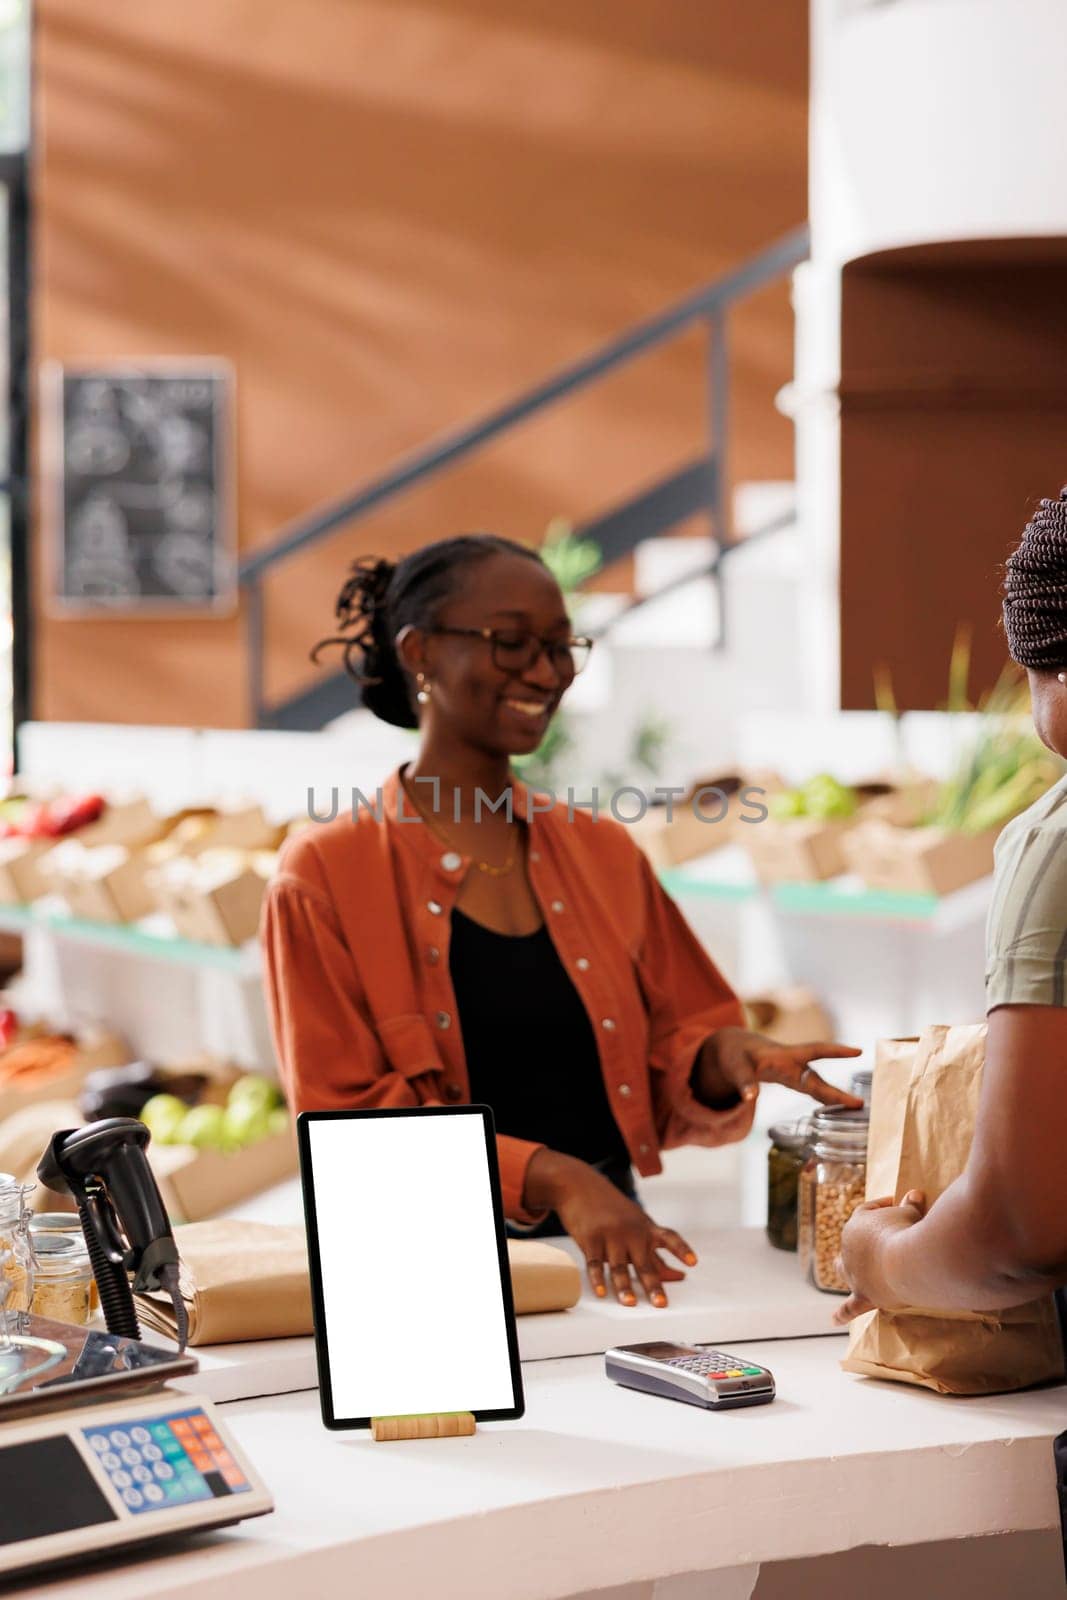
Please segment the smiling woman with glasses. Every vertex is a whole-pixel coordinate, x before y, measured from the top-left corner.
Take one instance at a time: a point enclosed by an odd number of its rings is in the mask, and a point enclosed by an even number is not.
[[[575,637],[559,586],[535,550],[494,536],[476,534],[434,543],[398,561],[355,562],[336,604],[337,628],[315,651],[337,647],[367,709],[389,723],[418,730],[418,753],[384,785],[381,808],[305,828],[289,842],[267,897],[263,929],[272,1029],[290,1101],[296,1110],[484,1102],[494,1109],[505,1209],[516,1232],[572,1235],[584,1253],[593,1290],[634,1306],[640,1289],[656,1307],[696,1258],[685,1238],[657,1224],[640,1206],[632,1175],[659,1172],[661,1148],[684,1143],[718,1146],[748,1133],[760,1081],[779,1081],[828,1103],[859,1104],[822,1080],[809,1063],[820,1056],[857,1053],[832,1043],[786,1048],[744,1028],[742,1007],[663,889],[625,826],[529,791],[512,774],[511,761],[537,750],[568,688],[589,659],[592,640]]]
[[[546,655],[562,679],[569,681],[580,673],[587,664],[594,642],[588,636],[560,638],[541,637],[527,630],[502,628],[463,628],[439,626],[426,631],[434,634],[481,638],[489,643],[493,663],[503,672],[524,672],[535,664],[540,654]]]

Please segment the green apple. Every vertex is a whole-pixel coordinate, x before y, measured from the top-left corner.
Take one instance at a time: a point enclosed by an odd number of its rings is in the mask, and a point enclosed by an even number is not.
[[[854,813],[857,803],[855,792],[829,774],[823,773],[812,778],[804,787],[802,792],[805,808],[808,814],[822,820],[829,820],[849,817]]]
[[[253,1105],[268,1111],[272,1109],[279,1103],[281,1096],[278,1085],[268,1078],[254,1074],[247,1074],[236,1080],[229,1090],[227,1101],[228,1106]]]
[[[256,1142],[268,1134],[271,1111],[265,1106],[257,1104],[254,1099],[247,1097],[225,1108],[224,1117],[225,1131],[228,1142],[235,1147],[242,1147]]]
[[[200,1105],[187,1111],[177,1131],[176,1142],[189,1144],[201,1149],[226,1149],[230,1143],[226,1120],[226,1113],[222,1107],[214,1105]]]
[[[772,817],[782,820],[796,817],[804,814],[804,804],[803,797],[798,790],[785,790],[771,795],[768,804],[768,808]]]
[[[174,1095],[163,1093],[152,1096],[141,1109],[140,1118],[147,1125],[154,1140],[161,1144],[178,1142],[175,1137],[177,1131],[184,1121],[190,1109],[186,1103]]]

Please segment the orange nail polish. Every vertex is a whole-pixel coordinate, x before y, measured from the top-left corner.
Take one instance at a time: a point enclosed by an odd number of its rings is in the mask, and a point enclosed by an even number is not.
[[[667,1305],[666,1297],[662,1294],[657,1294],[652,1295],[652,1304],[658,1307],[663,1307]]]
[[[622,1297],[622,1301],[625,1305],[632,1306],[636,1304],[636,1300],[633,1294],[627,1294]]]
[[[606,1293],[606,1288],[602,1285],[596,1285],[595,1292],[598,1297],[605,1297]]]
[[[697,1256],[691,1252],[684,1257],[684,1259],[687,1265],[693,1266],[697,1264]]]

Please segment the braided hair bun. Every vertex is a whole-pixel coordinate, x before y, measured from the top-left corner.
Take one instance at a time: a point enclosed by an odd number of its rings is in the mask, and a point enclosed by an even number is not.
[[[418,726],[388,621],[388,592],[397,569],[389,560],[365,556],[355,561],[334,605],[338,632],[318,642],[310,655],[317,664],[321,652],[331,646],[341,647],[343,669],[360,685],[362,702],[380,718],[397,726],[414,728]]]
[[[310,654],[316,663],[323,649],[340,647],[343,667],[361,688],[362,703],[380,719],[394,725],[414,729],[419,725],[409,679],[396,650],[396,639],[405,627],[432,628],[441,606],[460,586],[463,570],[494,555],[519,555],[540,563],[536,549],[495,535],[469,534],[430,543],[395,563],[374,556],[356,559],[335,604],[337,631],[319,642]]]
[[[1044,671],[1062,669],[1067,665],[1067,486],[1056,500],[1042,499],[1039,508],[1025,528],[1020,544],[1007,562],[1004,587],[1003,620],[1012,658],[1023,667]]]

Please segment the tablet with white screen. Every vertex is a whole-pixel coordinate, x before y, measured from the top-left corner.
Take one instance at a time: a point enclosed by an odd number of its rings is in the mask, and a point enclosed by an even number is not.
[[[374,1417],[469,1411],[480,1421],[521,1417],[524,1407],[493,1122],[489,1107],[466,1106],[303,1113],[297,1118],[322,1415],[327,1428],[367,1427]]]

